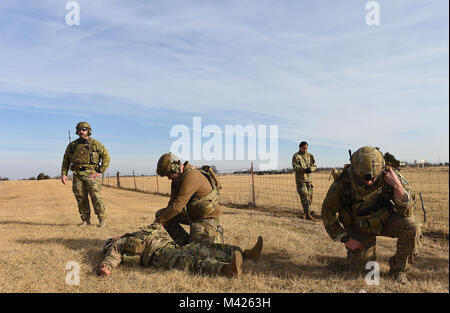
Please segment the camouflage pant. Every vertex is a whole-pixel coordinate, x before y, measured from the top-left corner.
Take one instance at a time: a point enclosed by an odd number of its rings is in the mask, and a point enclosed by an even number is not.
[[[390,269],[393,271],[405,271],[412,262],[413,256],[417,255],[421,245],[421,224],[413,217],[409,218],[393,214],[381,231],[380,235],[393,238],[397,238],[397,250],[394,256],[394,266]],[[350,265],[362,270],[368,261],[372,261],[376,260],[376,234],[362,234],[353,229],[347,229],[349,236],[361,242],[364,246],[363,248],[357,251],[352,251],[347,248],[347,263]]]
[[[123,237],[114,242],[106,251],[106,255],[102,262],[104,264],[111,269],[122,263],[129,265],[141,265],[147,267],[151,267],[169,269],[176,269],[193,272],[201,274],[219,274],[224,266],[231,262],[232,253],[237,250],[242,252],[240,247],[224,244],[209,244],[191,243],[181,247],[173,243],[157,249],[149,256],[145,255],[145,251],[149,251],[152,249],[145,249],[142,254],[132,255],[125,254],[125,246],[127,241],[127,237]]]
[[[73,175],[73,184],[72,189],[78,204],[79,212],[82,220],[90,219],[90,215],[91,213],[89,199],[89,194],[93,205],[95,214],[97,215],[99,219],[106,219],[105,206],[101,196],[101,187],[102,187],[100,178],[92,179],[87,176]]]
[[[182,214],[179,214],[165,224],[165,228],[175,242],[179,245],[184,245],[191,242],[204,243],[224,243],[223,234],[223,227],[219,223],[219,219],[214,218],[200,219],[192,222],[189,218]],[[180,224],[190,225],[190,234],[188,234]],[[159,217],[167,208],[163,208],[156,212],[155,217]]]
[[[313,198],[313,187],[312,182],[296,182],[297,191],[300,197],[301,202],[304,212],[305,213],[309,211]]]

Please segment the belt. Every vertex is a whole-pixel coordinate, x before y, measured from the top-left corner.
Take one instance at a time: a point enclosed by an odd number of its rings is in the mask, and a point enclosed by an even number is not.
[[[91,166],[75,166],[74,165],[73,170],[78,171],[84,171],[92,169],[95,169],[95,166],[93,165]]]

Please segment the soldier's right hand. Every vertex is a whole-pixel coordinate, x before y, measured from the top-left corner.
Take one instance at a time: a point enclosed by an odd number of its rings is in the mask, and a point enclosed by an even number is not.
[[[64,174],[61,178],[62,183],[65,185],[67,184],[68,180],[67,176],[65,175]]]
[[[350,250],[355,251],[353,250],[358,250],[362,248],[363,248],[363,244],[357,240],[350,237],[348,241],[346,243],[346,247]]]

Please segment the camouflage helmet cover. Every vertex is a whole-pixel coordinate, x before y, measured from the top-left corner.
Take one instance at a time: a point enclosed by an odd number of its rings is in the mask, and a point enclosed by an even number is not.
[[[181,171],[180,160],[173,154],[169,152],[162,155],[159,159],[157,165],[157,174],[161,176],[169,176],[169,174],[174,173],[180,173]]]
[[[385,167],[385,161],[382,153],[376,148],[368,146],[364,146],[356,151],[351,158],[351,168],[360,179],[367,180],[372,180],[377,178],[381,174]]]
[[[76,131],[78,134],[78,130],[85,127],[88,128],[88,135],[91,135],[92,131],[92,130],[89,123],[84,121],[85,122],[79,122],[76,126]]]

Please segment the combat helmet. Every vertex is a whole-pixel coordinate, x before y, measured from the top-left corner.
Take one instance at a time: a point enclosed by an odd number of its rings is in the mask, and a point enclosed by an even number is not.
[[[376,180],[382,173],[385,168],[385,161],[382,153],[376,148],[368,146],[364,146],[357,150],[351,157],[351,167],[353,171],[360,180]]]
[[[181,173],[181,161],[173,154],[169,152],[162,155],[159,159],[157,165],[157,174],[161,176],[169,176],[169,174]]]
[[[88,128],[88,135],[90,136],[92,132],[92,130],[89,123],[84,121],[85,122],[79,122],[76,126],[76,133],[78,133],[78,130],[85,127]]]

